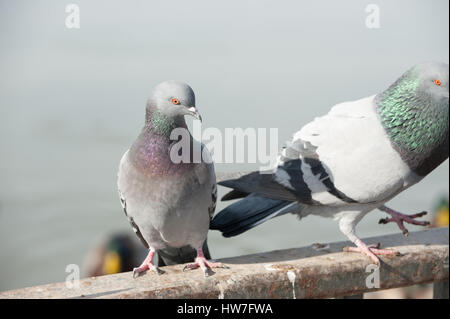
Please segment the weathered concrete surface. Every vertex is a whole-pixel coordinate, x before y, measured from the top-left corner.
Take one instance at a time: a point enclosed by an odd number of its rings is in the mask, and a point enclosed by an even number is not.
[[[208,278],[203,278],[201,271],[197,270],[182,272],[183,265],[164,267],[166,273],[159,276],[150,272],[134,280],[131,273],[125,273],[81,280],[79,288],[67,289],[65,283],[58,283],[4,292],[0,293],[0,298],[294,298],[323,298],[355,295],[374,290],[366,287],[366,277],[372,273],[366,271],[366,267],[372,263],[368,258],[356,253],[342,252],[342,248],[350,243],[340,242],[327,245],[312,245],[307,247],[281,250],[258,254],[222,259],[231,269],[218,269],[216,274]],[[383,256],[380,271],[380,289],[399,287],[416,284],[448,280],[449,276],[449,232],[447,227],[411,233],[407,239],[400,234],[365,239],[366,243],[381,243],[383,247],[393,247],[403,255],[388,258]]]

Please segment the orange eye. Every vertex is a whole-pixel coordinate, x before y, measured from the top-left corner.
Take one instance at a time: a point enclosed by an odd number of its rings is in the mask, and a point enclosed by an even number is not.
[[[179,105],[180,103],[180,101],[176,98],[172,98],[171,101],[174,105]]]
[[[435,78],[434,83],[439,86],[441,85],[441,81],[437,79],[436,80]]]

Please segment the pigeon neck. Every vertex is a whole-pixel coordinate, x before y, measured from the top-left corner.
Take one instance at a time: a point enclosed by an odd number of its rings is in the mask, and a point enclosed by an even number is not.
[[[406,73],[386,90],[375,96],[375,103],[382,124],[394,147],[411,170],[421,176],[425,176],[449,157],[449,138],[448,133],[449,125],[448,106],[435,103],[430,98],[425,96],[420,90],[420,82],[418,77],[412,76],[414,74]]]
[[[171,132],[176,128],[182,127],[183,128],[188,128],[183,117],[175,118],[169,117],[158,110],[152,110],[147,112],[146,117],[146,121],[145,128],[158,135],[166,137],[170,137]]]
[[[183,127],[187,127],[183,117],[176,119],[170,118],[158,111],[147,112],[145,125],[140,134],[130,148],[129,153],[129,157],[134,167],[144,174],[149,175],[159,176],[163,174],[168,174],[183,173],[192,166],[184,163],[180,164],[173,162],[170,153],[173,143],[177,142],[177,135],[173,138],[170,136],[173,129]]]

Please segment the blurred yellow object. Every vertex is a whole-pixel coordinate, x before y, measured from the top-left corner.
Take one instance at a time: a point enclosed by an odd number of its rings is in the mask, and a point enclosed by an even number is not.
[[[448,207],[442,207],[436,212],[435,223],[437,227],[444,227],[449,225],[449,211]]]
[[[442,196],[440,200],[436,205],[434,210],[433,219],[431,225],[431,227],[444,227],[449,225],[449,203],[448,196]]]
[[[105,256],[103,264],[102,270],[104,274],[112,274],[119,273],[121,270],[121,259],[118,253],[114,251],[109,251]]]

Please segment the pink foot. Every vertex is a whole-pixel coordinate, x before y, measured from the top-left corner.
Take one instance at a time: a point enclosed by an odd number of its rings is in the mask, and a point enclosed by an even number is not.
[[[403,223],[405,222],[411,224],[423,226],[428,226],[430,223],[427,221],[418,221],[414,218],[422,217],[428,213],[424,211],[416,214],[406,215],[398,212],[383,205],[383,206],[379,207],[379,210],[383,211],[391,215],[391,218],[384,218],[379,220],[379,224],[386,224],[390,222],[395,222],[406,237],[409,233],[405,227]]]
[[[366,246],[362,241],[358,239],[356,242],[357,247],[345,247],[344,246],[343,251],[348,252],[356,252],[361,253],[369,257],[373,262],[379,266],[380,265],[380,261],[377,255],[399,255],[399,252],[396,251],[391,249],[379,249],[380,245],[380,244]]]
[[[135,278],[141,274],[142,273],[148,270],[151,270],[155,272],[159,275],[163,273],[165,273],[153,264],[153,259],[155,252],[154,248],[150,248],[150,250],[147,256],[143,262],[139,267],[133,269],[133,278]]]
[[[209,261],[205,258],[203,254],[202,249],[197,249],[197,256],[194,262],[194,263],[187,264],[183,269],[183,271],[194,269],[201,268],[203,272],[205,277],[207,277],[214,274],[214,271],[210,268],[226,268],[226,269],[230,268],[226,266],[221,263],[217,262],[213,262]]]

